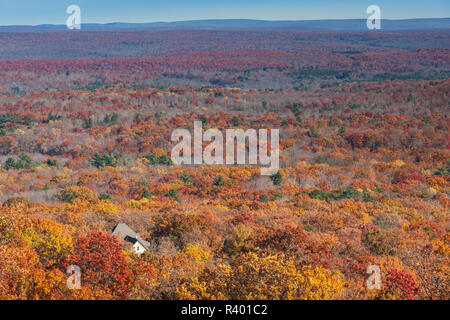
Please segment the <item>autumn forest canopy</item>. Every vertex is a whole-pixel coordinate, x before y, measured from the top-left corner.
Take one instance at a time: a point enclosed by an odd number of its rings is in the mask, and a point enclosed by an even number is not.
[[[394,31],[306,31],[301,29],[279,30],[162,30],[0,32],[0,299],[450,299],[450,237],[449,233],[450,181],[450,29]],[[201,121],[203,129],[279,129],[280,169],[275,175],[263,176],[256,165],[178,165],[171,160],[171,133],[180,127],[193,131],[194,121]],[[130,243],[111,234],[114,226],[125,223],[147,243],[145,252],[139,255],[132,251]],[[78,265],[81,271],[81,289],[73,290],[67,286],[67,266]],[[373,264],[381,270],[381,287],[375,290],[367,287],[367,268]]]

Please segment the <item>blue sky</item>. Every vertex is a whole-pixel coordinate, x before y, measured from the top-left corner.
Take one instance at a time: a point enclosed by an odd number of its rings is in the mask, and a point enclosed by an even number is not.
[[[82,23],[136,22],[175,21],[185,20],[242,18],[272,20],[303,20],[326,19],[367,18],[366,8],[374,3],[382,8],[382,18],[391,19],[450,17],[450,0],[444,0],[313,0],[171,0],[68,0],[0,0],[0,25],[64,24],[68,16],[65,9],[72,4],[80,5],[82,16]]]

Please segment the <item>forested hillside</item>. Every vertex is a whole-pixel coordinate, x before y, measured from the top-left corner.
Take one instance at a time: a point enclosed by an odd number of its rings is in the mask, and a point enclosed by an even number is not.
[[[266,30],[185,30],[53,32],[0,32],[0,299],[449,299],[450,111],[450,41],[448,29],[389,32],[322,32]],[[193,130],[194,121],[201,121],[204,128],[280,129],[280,170],[272,176],[262,176],[257,165],[176,165],[171,159],[171,133],[178,128]],[[130,244],[111,235],[116,224],[125,223],[151,244],[141,256],[129,250]],[[380,290],[367,289],[367,266],[378,265],[383,279]],[[81,290],[68,289],[66,269],[72,264],[81,267]]]

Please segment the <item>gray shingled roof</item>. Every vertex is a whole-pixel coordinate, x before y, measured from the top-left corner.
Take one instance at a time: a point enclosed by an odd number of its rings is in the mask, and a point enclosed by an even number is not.
[[[127,225],[123,223],[120,223],[114,227],[112,231],[112,234],[119,238],[124,239],[122,240],[128,241],[134,244],[137,241],[141,244],[148,250],[148,248],[150,244],[149,242],[141,238],[140,235],[133,230]]]

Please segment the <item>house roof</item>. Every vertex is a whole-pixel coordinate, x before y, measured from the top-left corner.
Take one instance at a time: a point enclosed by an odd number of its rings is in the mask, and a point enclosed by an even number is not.
[[[112,234],[126,241],[130,242],[134,244],[134,243],[138,242],[148,250],[148,248],[150,244],[149,242],[141,238],[140,235],[133,230],[127,225],[123,223],[120,223],[114,227],[112,231]]]

